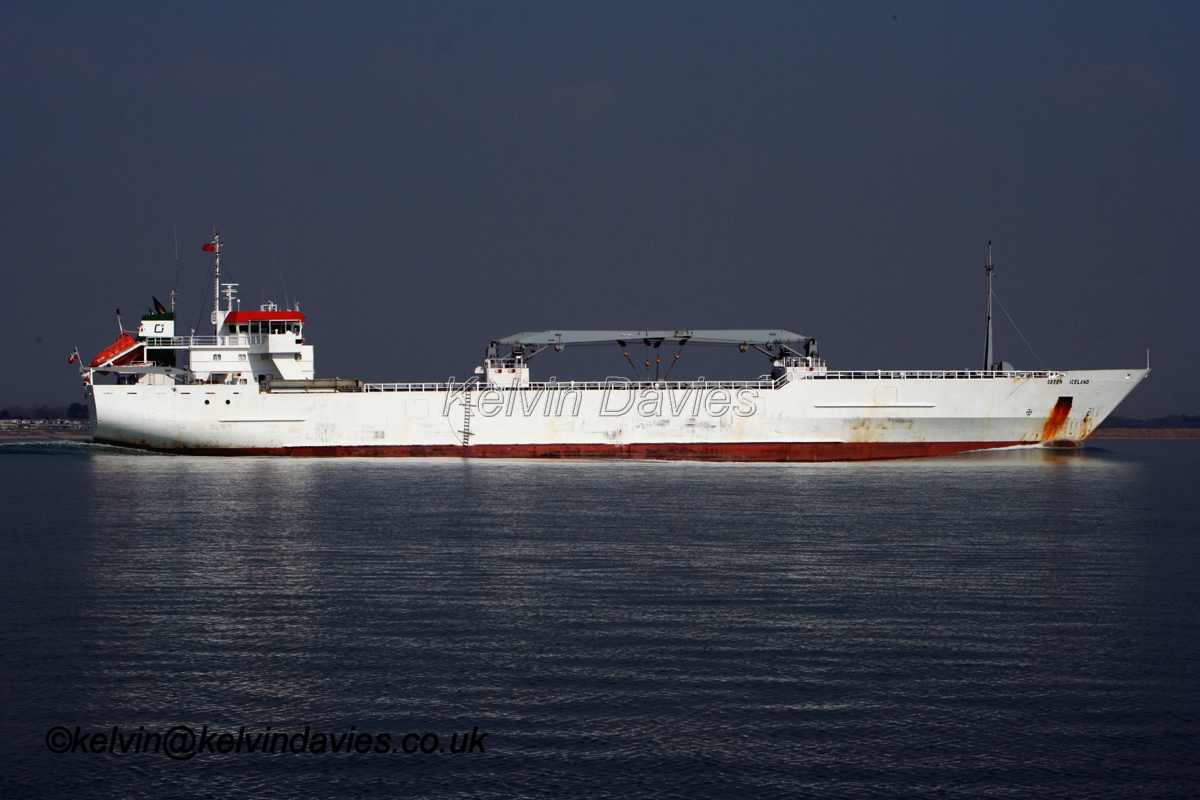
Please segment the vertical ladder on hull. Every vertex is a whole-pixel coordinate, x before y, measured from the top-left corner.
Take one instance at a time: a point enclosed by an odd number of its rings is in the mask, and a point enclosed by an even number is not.
[[[464,424],[462,434],[462,446],[469,446],[470,440],[470,426],[472,402],[472,387],[469,383],[464,390]]]

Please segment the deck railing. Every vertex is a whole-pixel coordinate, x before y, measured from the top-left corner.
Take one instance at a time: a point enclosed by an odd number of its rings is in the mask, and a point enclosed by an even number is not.
[[[647,389],[670,390],[707,389],[749,389],[772,390],[778,389],[789,381],[785,375],[773,380],[765,378],[751,381],[640,381],[626,380],[533,382],[519,387],[493,386],[480,382],[471,382],[471,391],[514,388],[524,391],[542,391],[628,389],[636,391]],[[895,371],[876,370],[872,371],[836,371],[803,373],[792,380],[986,380],[1010,378],[1049,378],[1060,377],[1065,373],[1053,371],[931,371],[917,370]],[[462,392],[468,385],[460,382],[427,382],[423,383],[364,383],[364,392],[436,392],[447,391]]]
[[[980,371],[968,370],[946,371],[916,371],[910,370],[898,371],[875,370],[871,371],[831,371],[823,373],[815,372],[801,375],[798,379],[805,380],[887,379],[893,380],[946,379],[963,379],[967,380],[1017,378],[1045,378],[1060,377],[1065,373],[1057,371]]]
[[[644,389],[674,390],[697,389],[777,389],[787,381],[781,378],[777,380],[571,380],[531,381],[527,386],[496,386],[474,381],[470,386],[471,391],[486,391],[492,389],[530,391],[556,391],[613,389],[640,391]],[[455,383],[436,383],[432,384],[362,384],[362,391],[373,392],[436,392],[451,391],[460,392],[467,388],[467,384]]]

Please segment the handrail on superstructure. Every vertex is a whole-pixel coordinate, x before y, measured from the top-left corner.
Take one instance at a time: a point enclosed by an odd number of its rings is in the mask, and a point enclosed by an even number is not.
[[[232,335],[209,336],[193,335],[170,337],[148,337],[141,342],[150,349],[184,349],[196,346],[228,346],[237,347],[269,343],[269,336],[278,336],[286,334],[230,334]],[[285,335],[296,335],[290,333]]]

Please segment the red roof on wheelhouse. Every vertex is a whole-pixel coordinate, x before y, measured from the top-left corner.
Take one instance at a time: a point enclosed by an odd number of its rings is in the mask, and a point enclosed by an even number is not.
[[[306,322],[304,315],[297,311],[284,310],[266,311],[248,311],[237,310],[228,313],[224,322],[234,324],[244,322],[269,320],[267,321],[293,321]]]

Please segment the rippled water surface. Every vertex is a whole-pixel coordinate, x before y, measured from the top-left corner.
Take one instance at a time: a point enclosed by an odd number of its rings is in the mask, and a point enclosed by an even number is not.
[[[414,460],[220,459],[143,455],[79,444],[0,445],[0,716],[0,796],[11,797],[568,796],[572,797],[1197,796],[1200,783],[1200,442],[1109,443],[1070,455],[1018,450],[905,462],[815,465]],[[44,739],[55,724],[88,731],[193,728],[343,732],[438,733],[446,754],[207,754],[180,763],[152,753],[52,754]],[[487,751],[452,756],[444,738],[477,726]]]

